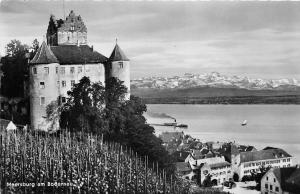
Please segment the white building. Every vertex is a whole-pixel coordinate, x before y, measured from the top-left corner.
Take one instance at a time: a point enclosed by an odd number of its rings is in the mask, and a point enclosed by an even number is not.
[[[231,164],[225,160],[224,156],[216,156],[207,158],[197,157],[195,155],[191,154],[186,158],[186,163],[190,165],[191,170],[189,174],[188,171],[185,172],[184,177],[187,178],[187,177],[191,180],[196,180],[199,175],[201,185],[204,181],[207,177],[207,176],[211,176],[211,180],[214,185],[218,185],[224,183],[222,182],[227,181],[231,179],[233,174],[231,168]]]
[[[292,166],[292,156],[283,150],[278,148],[269,148],[262,150],[258,151],[246,152],[241,152],[236,155],[232,155],[232,168],[234,172],[238,175],[239,180],[241,180],[243,176],[247,175],[245,176],[251,175],[251,172],[258,172],[261,166],[266,166],[264,167],[270,166],[276,168],[281,168],[288,167]]]

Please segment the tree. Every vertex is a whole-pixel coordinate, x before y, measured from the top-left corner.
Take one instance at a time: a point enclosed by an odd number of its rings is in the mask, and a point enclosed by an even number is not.
[[[125,100],[125,96],[127,92],[127,88],[122,84],[124,83],[116,78],[109,78],[106,82],[106,88],[103,87],[101,83],[91,83],[88,77],[83,77],[68,93],[68,100],[62,107],[62,111],[60,119],[60,123],[63,128],[67,128],[71,131],[81,131],[95,133],[102,133],[107,141],[115,141],[130,147],[141,155],[144,156],[148,155],[150,162],[158,161],[159,167],[164,168],[168,167],[168,172],[174,172],[174,166],[170,164],[173,162],[165,149],[162,145],[162,141],[154,135],[154,128],[146,124],[146,120],[142,114],[147,110],[146,105],[142,103],[141,99],[137,97],[131,96],[130,100]]]
[[[212,185],[212,180],[211,179],[212,175],[208,174],[203,181],[203,186],[206,187],[211,187]]]
[[[104,115],[105,89],[103,85],[99,82],[97,83],[91,83],[88,77],[83,77],[78,84],[75,84],[71,91],[68,91],[68,98],[67,102],[63,105],[62,110],[60,122],[62,128],[67,128],[71,131],[81,131],[95,133],[103,132],[106,127],[106,123],[104,119],[103,120]]]
[[[236,173],[234,173],[233,176],[233,180],[236,182],[240,181],[239,180],[239,175]]]
[[[255,171],[251,172],[251,175],[256,183],[256,190],[260,190],[261,186],[261,179],[271,168],[271,166],[266,166],[268,167],[262,166],[260,166],[259,169],[259,171]]]
[[[114,77],[111,77],[107,79],[105,83],[106,85],[105,95],[106,99],[107,107],[117,107],[121,105],[125,100],[125,96],[127,92],[127,90],[126,86],[123,85],[124,82]]]
[[[62,111],[62,106],[60,104],[60,97],[58,97],[58,99],[54,101],[47,105],[46,110],[46,119],[48,123],[48,131],[54,132],[58,130],[59,130],[59,124],[60,118]]]
[[[2,60],[3,65],[2,69],[4,74],[3,81],[3,85],[1,93],[5,96],[10,97],[23,97],[24,91],[24,81],[28,70],[27,66],[27,62],[26,53],[28,53],[28,48],[29,48],[26,44],[22,44],[19,40],[12,40],[11,42],[7,44],[6,48],[6,52],[7,54]]]
[[[32,59],[36,53],[39,47],[39,43],[37,39],[34,39],[32,43],[32,47],[31,48],[32,50],[30,54],[30,58]]]
[[[13,39],[15,40],[11,40],[11,42],[7,44],[6,48],[6,52],[8,56],[16,58],[20,57],[24,57],[27,52],[28,52],[29,46],[25,44],[22,44],[19,40]]]

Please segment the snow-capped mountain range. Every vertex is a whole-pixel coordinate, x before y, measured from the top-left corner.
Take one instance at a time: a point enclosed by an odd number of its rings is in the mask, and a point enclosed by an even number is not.
[[[131,84],[132,88],[161,88],[159,89],[168,88],[188,88],[205,86],[223,88],[242,88],[252,90],[266,89],[279,90],[284,90],[288,89],[290,90],[299,89],[300,85],[300,81],[293,78],[291,79],[269,79],[271,80],[256,78],[250,78],[242,76],[229,76],[221,74],[217,72],[213,72],[211,73],[199,74],[195,74],[187,73],[182,76],[164,77],[152,77],[142,78],[131,80]]]

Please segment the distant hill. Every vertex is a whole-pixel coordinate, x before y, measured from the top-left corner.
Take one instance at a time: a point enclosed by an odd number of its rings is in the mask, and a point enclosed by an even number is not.
[[[131,94],[141,97],[145,103],[175,103],[210,104],[257,104],[261,103],[266,104],[300,104],[300,88],[294,88],[290,90],[252,90],[237,88],[220,88],[205,86],[201,87],[185,88],[170,88],[165,89],[141,88],[135,88],[131,89]]]

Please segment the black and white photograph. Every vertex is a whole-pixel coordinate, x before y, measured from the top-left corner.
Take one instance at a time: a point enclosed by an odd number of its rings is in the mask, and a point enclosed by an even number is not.
[[[70,194],[74,193],[117,194],[300,194],[300,1],[266,1],[138,0],[0,0],[0,194]]]

